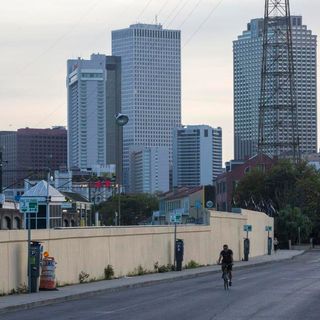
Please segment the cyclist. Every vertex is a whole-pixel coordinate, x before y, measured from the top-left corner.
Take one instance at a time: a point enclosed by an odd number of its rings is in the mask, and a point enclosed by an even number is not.
[[[229,275],[229,285],[232,286],[232,274],[233,256],[233,251],[230,249],[229,249],[227,244],[225,244],[224,246],[223,244],[223,249],[220,253],[218,264],[222,263],[222,273],[224,270],[226,267]]]

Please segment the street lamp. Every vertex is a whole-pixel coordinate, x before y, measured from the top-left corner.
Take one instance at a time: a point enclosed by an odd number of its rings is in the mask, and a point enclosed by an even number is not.
[[[122,168],[122,156],[121,156],[123,151],[122,142],[122,130],[121,132],[122,127],[126,125],[128,123],[129,119],[130,118],[126,115],[121,113],[119,113],[115,115],[115,117],[116,123],[118,127],[118,135],[117,133],[118,141],[116,171],[116,177],[118,189],[118,213],[119,221],[118,225],[121,225],[121,204],[120,195],[121,197],[120,187],[122,176],[120,173],[121,172],[120,165]]]

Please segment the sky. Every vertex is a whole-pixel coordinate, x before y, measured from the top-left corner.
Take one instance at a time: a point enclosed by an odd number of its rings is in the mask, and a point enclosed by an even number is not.
[[[136,22],[152,23],[156,20],[165,28],[180,29],[182,33],[182,121],[183,125],[194,124],[206,124],[216,127],[221,127],[223,131],[223,162],[233,158],[233,70],[232,41],[245,30],[247,22],[252,18],[263,17],[264,0],[28,0],[0,0],[1,5],[0,16],[0,130],[14,130],[25,127],[44,128],[67,124],[66,59],[81,57],[87,60],[92,53],[111,54],[111,30],[125,28]],[[290,0],[291,14],[302,14],[303,21],[314,34],[320,34],[320,0]]]

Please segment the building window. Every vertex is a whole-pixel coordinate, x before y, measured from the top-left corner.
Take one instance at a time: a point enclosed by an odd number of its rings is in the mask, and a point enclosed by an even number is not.
[[[251,168],[250,167],[246,167],[244,171],[244,174],[246,174],[250,172]]]

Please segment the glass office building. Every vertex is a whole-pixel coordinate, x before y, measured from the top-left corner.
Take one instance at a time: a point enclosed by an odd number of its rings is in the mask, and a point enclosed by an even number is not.
[[[159,24],[139,24],[132,25],[128,28],[112,32],[112,54],[121,57],[122,65],[122,112],[129,116],[129,121],[123,131],[123,149],[124,182],[128,188],[130,174],[129,147],[134,146],[151,146],[168,147],[170,164],[172,160],[172,135],[173,129],[181,124],[181,42],[180,31],[163,29]]]
[[[214,128],[204,125],[188,125],[190,126],[181,127],[174,129],[173,152],[173,187],[211,185],[219,174],[222,173],[222,130],[220,127]]]
[[[263,19],[254,19],[249,22],[246,29],[233,43],[234,83],[234,159],[243,159],[255,155],[257,151],[259,116],[259,107],[261,76],[262,56],[263,24]],[[302,154],[308,154],[317,152],[317,38],[307,26],[302,24],[302,16],[291,16],[292,25],[293,49],[297,103],[298,129],[300,145],[300,150]],[[280,136],[279,141],[283,140]]]

